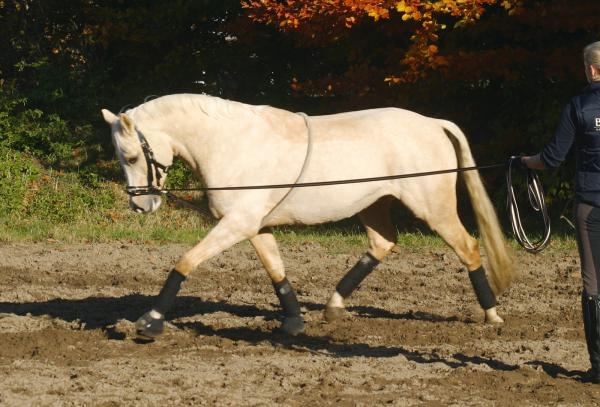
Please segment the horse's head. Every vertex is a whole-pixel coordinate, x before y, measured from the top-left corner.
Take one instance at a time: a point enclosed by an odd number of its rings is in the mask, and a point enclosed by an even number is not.
[[[138,128],[131,117],[122,112],[118,116],[105,109],[101,109],[104,119],[111,127],[112,141],[126,178],[127,184],[126,191],[130,197],[130,208],[139,213],[150,213],[155,211],[160,207],[162,188],[165,182],[168,170],[173,161],[173,152],[168,142],[164,138],[152,136],[151,132],[145,134]]]

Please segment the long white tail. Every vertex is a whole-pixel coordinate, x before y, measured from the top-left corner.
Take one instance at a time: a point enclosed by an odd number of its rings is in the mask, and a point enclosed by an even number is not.
[[[462,172],[470,198],[484,246],[488,259],[488,267],[492,288],[496,294],[500,294],[507,289],[517,276],[511,256],[495,210],[486,191],[478,171],[472,170]],[[457,125],[449,121],[439,120],[453,142],[457,156],[459,167],[472,167],[476,165],[466,137]]]

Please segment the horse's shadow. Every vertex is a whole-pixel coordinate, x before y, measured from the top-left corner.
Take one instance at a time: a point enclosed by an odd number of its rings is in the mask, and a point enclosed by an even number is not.
[[[585,371],[575,370],[572,371],[565,369],[561,366],[555,364],[537,360],[524,363],[528,365],[535,367],[540,367],[545,373],[554,378],[564,377],[571,378],[584,381],[586,373]]]
[[[0,302],[0,314],[30,315],[37,316],[48,315],[69,322],[79,321],[86,329],[102,329],[115,324],[118,320],[123,319],[134,321],[152,306],[155,297],[138,294],[131,294],[118,297],[90,297],[82,299],[56,299],[40,302],[20,303]],[[223,301],[206,301],[193,296],[178,296],[172,309],[169,314],[170,319],[174,319],[218,312],[223,312],[242,317],[262,317],[268,320],[278,319],[281,315],[279,310],[269,310],[261,309],[254,305],[248,305],[234,304]],[[435,322],[443,322],[456,321],[457,317],[444,317],[434,314],[422,312],[410,312],[399,314],[375,307],[369,306],[348,307],[349,311],[363,318],[408,319]],[[310,311],[322,311],[324,307],[320,304],[304,302],[301,306]]]
[[[464,367],[470,364],[486,365],[495,370],[506,371],[517,370],[518,366],[509,364],[490,358],[457,354],[448,359],[436,354],[410,350],[399,346],[374,346],[364,343],[339,343],[325,336],[316,336],[303,334],[293,337],[284,334],[251,327],[214,328],[199,322],[174,322],[175,327],[193,330],[199,335],[220,337],[235,341],[244,341],[252,344],[269,343],[274,346],[295,350],[327,354],[336,357],[366,357],[381,358],[401,356],[412,362],[423,364],[434,363],[442,363],[452,368]],[[124,334],[116,332],[114,327],[120,319],[134,321],[151,307],[154,297],[140,294],[131,294],[120,297],[90,297],[82,299],[55,299],[41,302],[19,303],[0,302],[0,315],[5,314],[41,316],[47,315],[68,322],[79,322],[84,330],[101,329],[105,331],[109,339],[126,339]],[[281,316],[279,311],[261,309],[253,305],[232,304],[222,301],[208,301],[190,296],[179,296],[170,314],[170,318],[175,319],[218,312],[223,312],[242,317],[261,317],[267,320],[276,320]],[[348,309],[362,317],[402,319],[415,319],[433,322],[438,321],[453,321],[457,319],[426,313],[413,313],[397,314],[374,307],[353,307]],[[556,365],[539,362],[530,362],[534,364],[541,364],[548,374],[554,377],[559,375],[573,377],[577,376],[579,372],[569,372]],[[311,303],[303,303],[304,307],[310,310],[324,309],[322,305]]]
[[[388,310],[370,306],[351,306],[346,309],[355,314],[361,318],[377,318],[397,320],[416,320],[432,322],[452,322],[459,321],[459,318],[454,316],[448,317],[427,312],[417,311],[410,311],[403,313],[395,313]],[[321,309],[325,308],[321,305],[309,303],[304,304],[306,309],[313,311],[323,310]],[[464,323],[474,323],[475,321],[468,319]]]

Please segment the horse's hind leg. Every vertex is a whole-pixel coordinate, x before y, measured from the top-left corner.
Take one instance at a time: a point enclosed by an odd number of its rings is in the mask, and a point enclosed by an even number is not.
[[[436,231],[442,238],[456,253],[461,261],[466,267],[469,273],[469,278],[479,303],[485,313],[485,321],[492,323],[501,323],[504,321],[497,315],[496,304],[496,299],[488,282],[485,270],[482,265],[478,242],[466,231],[455,210],[447,207],[448,210],[436,211],[434,216],[425,217],[424,219],[428,224],[432,230]]]
[[[396,231],[391,220],[391,205],[394,199],[390,197],[384,197],[369,207],[360,212],[358,216],[365,228],[369,239],[369,249],[362,257],[344,276],[338,283],[334,292],[326,305],[325,312],[325,320],[330,321],[338,319],[345,314],[344,299],[348,298],[352,293],[367,276],[392,249],[395,245],[397,236]]]
[[[280,330],[291,335],[296,335],[304,331],[304,323],[301,317],[300,309],[294,289],[286,277],[284,267],[276,241],[270,229],[265,228],[250,240],[270,278],[284,313],[284,319]]]

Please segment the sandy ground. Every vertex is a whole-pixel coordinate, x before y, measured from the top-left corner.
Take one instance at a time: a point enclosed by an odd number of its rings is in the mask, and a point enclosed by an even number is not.
[[[307,327],[306,333],[291,338],[272,331],[279,325],[278,304],[271,285],[249,244],[240,244],[200,267],[185,284],[173,309],[166,333],[155,342],[142,341],[135,338],[133,323],[149,307],[174,262],[187,248],[181,245],[137,245],[130,243],[68,245],[58,244],[0,245],[0,405],[5,406],[370,406],[600,406],[600,386],[581,382],[581,373],[589,367],[581,325],[579,298],[581,286],[576,252],[549,249],[539,255],[516,252],[522,276],[499,300],[499,311],[506,321],[502,326],[484,325],[465,270],[448,249],[396,250],[362,285],[348,301],[349,316],[339,322],[326,324],[322,318],[323,306],[337,281],[365,250],[359,246],[351,253],[335,254],[311,242],[281,248],[290,279],[297,289]]]

